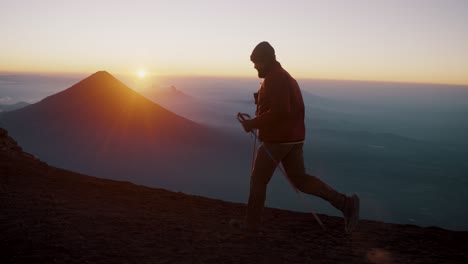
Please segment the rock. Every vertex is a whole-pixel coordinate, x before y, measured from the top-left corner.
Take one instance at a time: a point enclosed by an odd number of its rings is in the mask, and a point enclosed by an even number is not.
[[[10,135],[9,137],[8,131],[3,128],[0,127],[0,153],[12,157],[19,157],[28,160],[41,163],[41,164],[45,162],[43,162],[33,155],[24,151],[21,146],[19,146],[17,142]]]

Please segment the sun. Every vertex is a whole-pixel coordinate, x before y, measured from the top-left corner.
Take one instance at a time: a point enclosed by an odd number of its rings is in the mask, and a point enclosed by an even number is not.
[[[145,77],[147,73],[144,69],[141,69],[137,71],[137,73],[138,77],[143,78]]]

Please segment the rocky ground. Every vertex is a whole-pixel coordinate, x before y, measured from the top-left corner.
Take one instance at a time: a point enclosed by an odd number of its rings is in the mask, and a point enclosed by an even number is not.
[[[358,230],[351,235],[344,234],[342,218],[319,215],[327,228],[324,232],[310,214],[267,208],[265,213],[263,234],[253,237],[235,233],[229,227],[228,223],[231,218],[242,218],[245,210],[245,205],[135,185],[131,183],[100,179],[51,167],[32,156],[23,152],[4,130],[0,131],[0,263],[383,263],[468,263],[468,232],[454,232],[435,227],[425,228],[409,225],[398,225],[365,220],[361,221]]]

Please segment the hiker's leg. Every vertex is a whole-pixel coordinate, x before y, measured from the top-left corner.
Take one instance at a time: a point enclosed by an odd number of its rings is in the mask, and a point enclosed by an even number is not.
[[[302,192],[320,197],[325,200],[329,202],[336,208],[341,211],[343,211],[344,203],[345,205],[346,195],[338,192],[317,177],[312,175],[308,175],[305,170],[304,164],[303,153],[303,144],[296,144],[288,154],[283,158],[282,162],[286,172],[291,181],[296,187],[296,188]]]
[[[266,195],[267,185],[271,178],[276,168],[276,164],[270,156],[270,154],[274,156],[276,160],[280,160],[287,153],[288,149],[283,148],[279,145],[275,144],[274,145],[270,144],[265,145],[265,142],[258,149],[250,181],[250,190],[247,209],[246,220],[247,226],[252,229],[258,229],[261,223],[261,219]],[[270,153],[269,155],[265,149],[266,146]]]

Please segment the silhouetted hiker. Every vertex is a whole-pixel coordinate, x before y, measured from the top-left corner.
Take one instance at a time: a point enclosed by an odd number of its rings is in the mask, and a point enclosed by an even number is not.
[[[258,149],[254,163],[250,181],[250,191],[245,222],[239,226],[245,228],[245,231],[256,233],[260,227],[266,194],[267,186],[277,166],[281,162],[290,181],[299,191],[320,197],[329,202],[343,213],[345,221],[345,229],[349,234],[355,227],[359,218],[359,199],[356,195],[348,196],[336,191],[317,177],[306,174],[303,157],[303,146],[305,138],[305,128],[304,119],[305,115],[303,99],[299,86],[295,79],[286,71],[282,67],[276,59],[274,48],[267,42],[261,42],[254,49],[250,57],[258,74],[259,78],[265,78],[255,97],[257,105],[256,118],[241,121],[246,133],[258,128],[258,138],[263,142]]]

